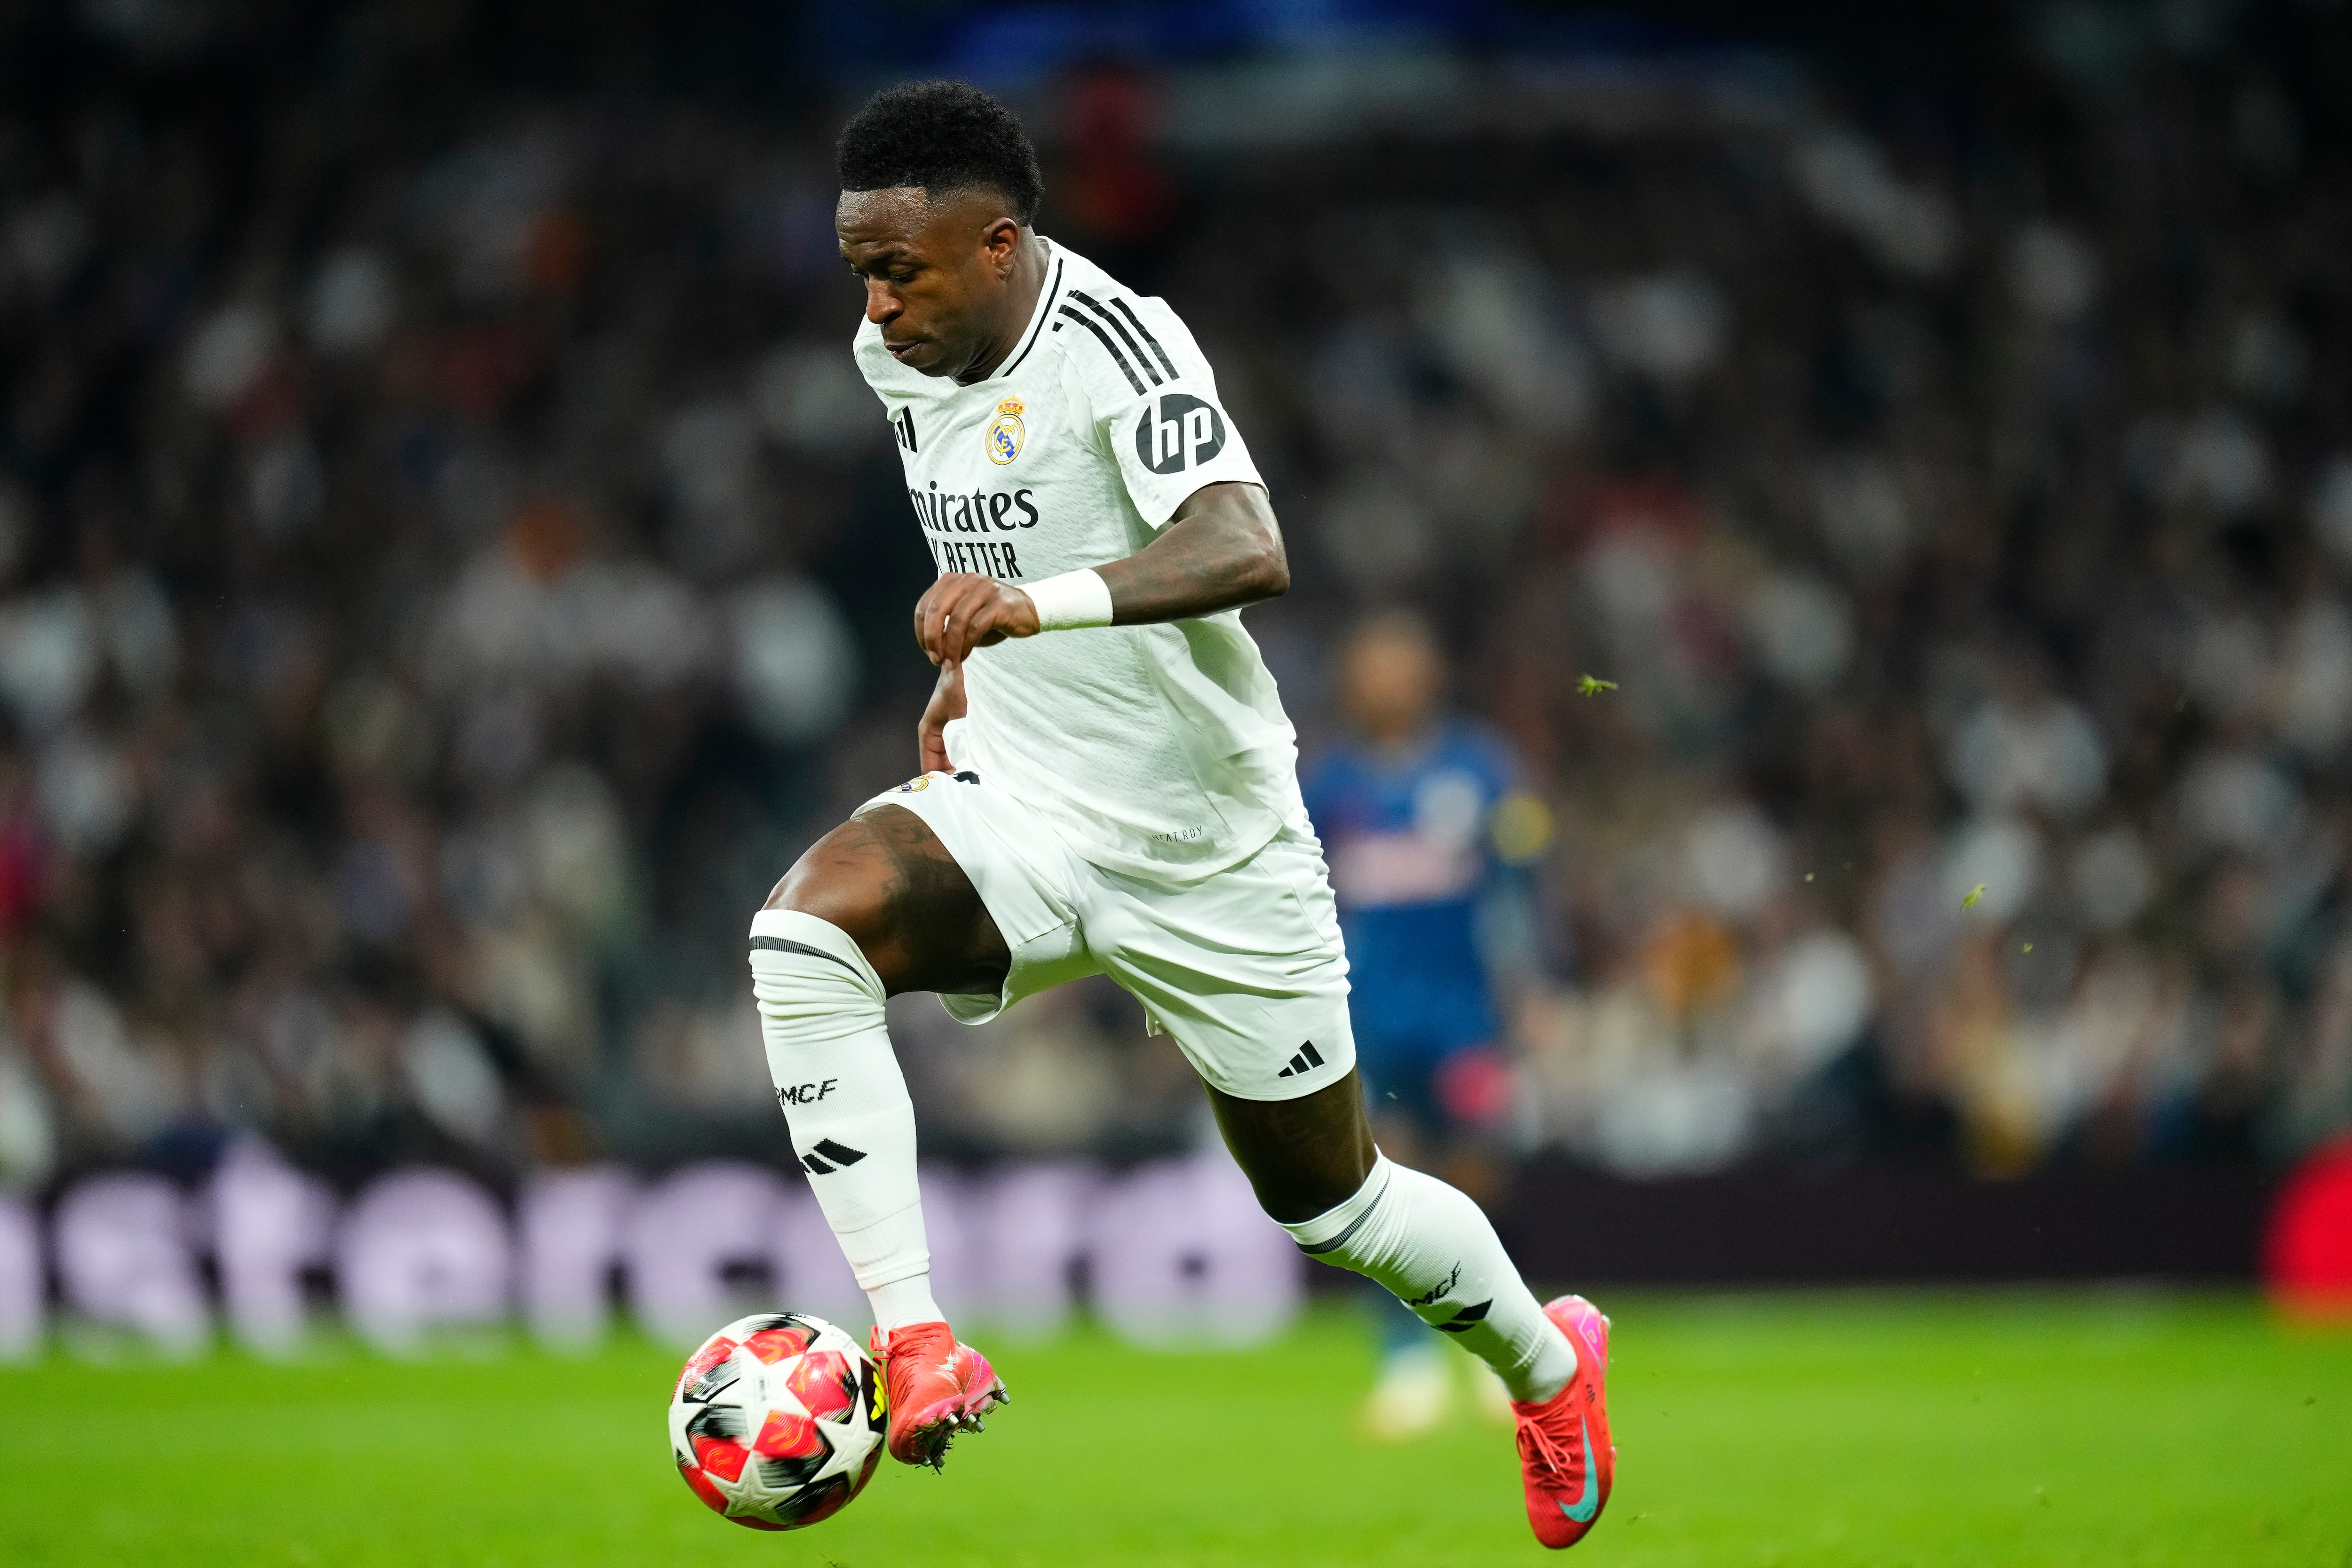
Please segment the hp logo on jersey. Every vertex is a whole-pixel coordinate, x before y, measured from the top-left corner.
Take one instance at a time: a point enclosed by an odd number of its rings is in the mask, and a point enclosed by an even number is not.
[[[1135,443],[1139,458],[1154,474],[1173,474],[1213,459],[1222,449],[1226,435],[1222,416],[1215,407],[1190,395],[1171,392],[1161,395],[1155,412],[1149,412],[1137,426]]]

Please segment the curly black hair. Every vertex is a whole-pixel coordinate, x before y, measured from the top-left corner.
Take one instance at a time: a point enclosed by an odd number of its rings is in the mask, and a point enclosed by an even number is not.
[[[994,99],[967,82],[943,79],[902,84],[877,93],[845,127],[836,144],[837,173],[845,191],[865,191],[917,185],[934,195],[975,187],[990,187],[1006,197],[1013,216],[1025,226],[1033,221],[1044,192],[1034,150],[1018,120]]]

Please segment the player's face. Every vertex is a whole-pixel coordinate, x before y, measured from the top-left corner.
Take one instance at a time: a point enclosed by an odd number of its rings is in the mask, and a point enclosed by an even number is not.
[[[1341,702],[1350,721],[1368,739],[1381,742],[1402,742],[1420,732],[1436,702],[1444,677],[1440,655],[1424,633],[1400,627],[1374,627],[1362,632],[1348,648],[1341,674]]]
[[[836,226],[842,256],[866,287],[866,316],[880,328],[885,346],[900,363],[925,374],[963,376],[993,354],[1003,334],[1013,258],[1020,242],[1020,225],[1003,213],[1002,199],[985,191],[953,193],[935,202],[919,187],[897,187],[877,191],[844,193],[837,206]]]

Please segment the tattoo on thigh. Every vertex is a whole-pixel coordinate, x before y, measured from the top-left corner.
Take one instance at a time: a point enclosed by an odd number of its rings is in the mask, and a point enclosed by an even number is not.
[[[857,815],[846,826],[859,834],[859,848],[884,861],[887,867],[880,889],[895,936],[936,988],[990,990],[1000,981],[1009,956],[1002,938],[969,877],[919,816],[898,806],[885,805]]]
[[[883,805],[851,818],[848,826],[857,830],[865,843],[887,861],[891,868],[885,885],[886,900],[901,915],[941,912],[960,902],[977,902],[977,895],[966,875],[921,818],[899,806]]]

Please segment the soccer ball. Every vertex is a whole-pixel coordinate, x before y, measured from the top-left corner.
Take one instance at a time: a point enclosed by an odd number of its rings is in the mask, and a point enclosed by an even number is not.
[[[804,1313],[748,1316],[717,1331],[688,1360],[676,1385],[668,1415],[673,1458],[688,1487],[713,1510],[741,1525],[762,1530],[789,1530],[817,1523],[836,1512],[866,1486],[883,1452],[886,1394],[876,1367],[856,1340],[837,1326]]]

